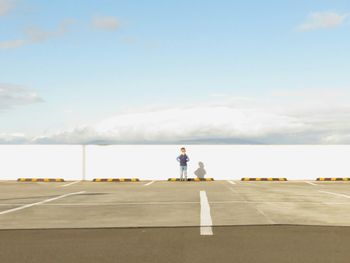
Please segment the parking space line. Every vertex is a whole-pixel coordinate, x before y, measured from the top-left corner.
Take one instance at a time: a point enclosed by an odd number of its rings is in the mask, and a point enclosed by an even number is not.
[[[187,201],[189,202],[130,202],[110,203],[101,203],[95,202],[97,203],[54,203],[56,204],[49,203],[41,204],[41,206],[120,206],[127,205],[125,206],[132,205],[158,205],[189,205],[200,204],[200,202],[196,201],[197,202],[193,202]],[[23,206],[27,204],[19,203],[0,203],[0,206]]]
[[[268,216],[267,216],[265,212],[260,209],[256,207],[255,207],[258,212],[265,217],[266,220],[271,224],[275,224],[275,222]]]
[[[236,183],[232,181],[228,180],[227,181],[227,182],[233,185],[236,185]]]
[[[144,185],[144,186],[148,186],[154,183],[156,181],[153,181],[149,182],[145,184]]]
[[[314,186],[318,186],[320,185],[310,182],[305,182],[306,183]]]
[[[60,187],[66,187],[71,185],[76,184],[82,181],[75,181],[64,185],[60,185]]]
[[[212,220],[210,212],[210,207],[209,205],[207,196],[205,191],[200,191],[200,203],[201,207],[200,214],[200,235],[213,235],[212,226]]]
[[[54,201],[60,199],[71,196],[76,195],[82,194],[86,192],[84,191],[79,192],[71,193],[67,194],[52,198],[44,200],[39,202],[28,204],[15,208],[3,211],[0,212],[0,215],[6,214],[18,211],[24,209],[39,205]]]
[[[346,198],[350,198],[350,196],[343,194],[336,193],[324,191],[319,190],[319,192],[328,194],[337,196]]]
[[[98,202],[92,203],[59,203],[51,204],[53,203],[42,204],[42,206],[113,206],[134,205],[173,205],[188,205],[201,204],[197,201],[177,202],[178,201],[170,202],[164,202],[129,202],[107,203],[102,203]],[[324,204],[349,204],[349,202],[330,202],[318,201],[320,202],[312,201],[251,201],[237,200],[235,201],[210,201],[209,204],[311,204],[317,205]],[[22,206],[27,204],[19,203],[0,203],[0,206]]]
[[[243,194],[239,192],[237,188],[232,188],[228,186],[225,185],[229,190],[238,195],[239,195],[242,200],[236,200],[232,202],[238,202],[250,204],[256,209],[258,213],[262,215],[270,224],[275,224],[275,223],[266,213],[256,206],[258,204],[264,204],[268,203],[268,204],[272,203],[276,203],[277,202],[263,201],[250,201],[245,198]],[[213,203],[215,202],[210,202]]]

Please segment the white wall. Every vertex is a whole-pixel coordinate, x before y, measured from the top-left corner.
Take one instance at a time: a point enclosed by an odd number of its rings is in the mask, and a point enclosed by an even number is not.
[[[239,179],[243,177],[286,177],[290,179],[314,179],[318,177],[350,177],[350,146],[267,146],[245,145],[194,145],[186,147],[191,160],[189,164],[189,175],[193,176],[194,170],[198,168],[198,162],[203,161],[208,176],[217,179]],[[127,145],[125,146],[89,146],[87,153],[87,178],[91,179],[97,177],[138,177],[144,179],[165,179],[178,176],[178,163],[174,160],[179,153],[179,145],[163,145],[149,146]]]
[[[0,145],[0,180],[15,180],[22,177],[29,178],[63,178],[67,180],[81,178],[82,172],[82,146],[48,145]]]
[[[243,177],[286,177],[290,179],[314,179],[318,177],[350,177],[350,145],[334,146],[271,146],[243,145],[191,145],[186,147],[191,160],[189,164],[189,176],[193,176],[193,172],[198,166],[199,161],[204,162],[208,177],[219,179],[239,179]],[[135,177],[142,179],[155,179],[159,180],[178,176],[178,164],[175,160],[179,153],[180,145],[116,145],[112,146],[86,146],[86,179],[118,177],[128,178]],[[58,177],[68,179],[82,179],[82,146],[38,145],[0,145],[0,180],[16,179],[20,177]]]

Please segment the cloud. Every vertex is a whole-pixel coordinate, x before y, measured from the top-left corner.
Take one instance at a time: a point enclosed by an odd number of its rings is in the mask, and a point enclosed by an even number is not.
[[[23,105],[33,104],[35,103],[44,102],[43,101],[39,96],[38,94],[32,91],[20,86],[7,84],[0,84],[0,111],[4,109],[8,109],[16,106]]]
[[[0,49],[9,49],[18,48],[23,46],[27,44],[29,42],[27,41],[22,39],[19,39],[15,40],[10,40],[4,41],[0,41]]]
[[[122,39],[121,37],[121,42],[128,45],[132,45],[137,43],[137,39],[133,37],[123,37]]]
[[[0,144],[17,144],[28,143],[29,141],[29,140],[24,134],[20,133],[1,133],[0,131]]]
[[[24,32],[27,37],[31,43],[36,43],[45,41],[51,38],[60,37],[66,34],[69,30],[69,27],[75,22],[72,20],[64,20],[59,24],[58,28],[54,31],[46,31],[39,27],[29,27],[24,30]]]
[[[6,15],[15,7],[16,1],[17,0],[0,0],[0,17]]]
[[[9,49],[22,47],[26,45],[43,42],[53,38],[60,37],[64,36],[69,30],[70,26],[74,24],[74,20],[64,20],[59,24],[57,29],[53,31],[48,31],[43,29],[39,27],[28,27],[24,29],[24,37],[21,39],[12,40],[0,41],[0,49]]]
[[[92,24],[94,28],[101,30],[112,31],[116,30],[120,28],[120,23],[118,19],[114,17],[108,16],[95,16],[94,18],[93,16]]]
[[[259,137],[260,134],[284,130],[297,130],[301,127],[299,123],[288,117],[266,112],[260,112],[254,109],[237,109],[225,106],[205,106],[201,107],[176,108],[125,114],[121,114],[109,119],[102,121],[93,127],[84,127],[56,134],[50,137],[56,142],[61,141],[72,143],[77,140],[109,142],[147,142],[157,142],[161,143],[184,140],[201,140],[211,138],[221,139],[232,138],[237,138],[246,139]],[[37,141],[42,142],[50,138],[47,137],[37,138]]]
[[[315,12],[310,14],[307,18],[306,22],[305,22],[296,28],[300,31],[309,31],[319,29],[327,29],[334,28],[338,27],[343,24],[345,20],[348,16],[347,14],[341,14],[334,12]]]
[[[345,92],[347,97],[345,101],[344,94],[338,99],[338,92],[329,100],[317,91],[311,92],[307,91],[308,95],[314,93],[309,99],[305,99],[302,92],[297,93],[292,96],[281,93],[277,95],[271,95],[266,99],[229,97],[190,105],[163,107],[156,107],[123,112],[92,125],[39,136],[33,139],[32,143],[66,143],[70,144],[81,143],[143,143],[249,143],[274,144],[311,144],[350,143],[350,108],[348,103],[350,99],[350,94]]]

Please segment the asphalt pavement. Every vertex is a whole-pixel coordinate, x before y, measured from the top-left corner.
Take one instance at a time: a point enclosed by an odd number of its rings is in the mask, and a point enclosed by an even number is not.
[[[161,262],[316,262],[349,262],[350,250],[350,182],[315,182],[309,181],[263,182],[221,181],[207,182],[173,182],[157,181],[122,183],[66,182],[54,183],[28,183],[1,181],[0,186],[0,263],[27,262]]]

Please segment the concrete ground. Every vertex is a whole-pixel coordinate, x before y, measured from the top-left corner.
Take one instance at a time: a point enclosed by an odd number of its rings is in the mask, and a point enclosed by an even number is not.
[[[89,229],[11,230],[0,230],[0,262],[7,263],[113,263],[119,262],[132,263],[136,262],[149,263],[165,262],[170,263],[220,263],[224,262],[247,263],[348,263],[350,256],[350,227],[286,226],[229,226],[225,227],[214,227],[214,236],[199,236],[197,228],[190,227],[176,228]]]
[[[234,262],[268,262],[348,262],[350,253],[347,248],[350,243],[350,207],[350,182],[315,182],[307,181],[268,182],[215,181],[211,182],[166,182],[108,183],[76,182],[52,183],[22,183],[1,181],[0,190],[0,262],[140,262],[165,262]],[[120,261],[114,261],[119,257]]]
[[[200,191],[205,191],[208,200],[212,222],[214,226],[236,225],[279,224],[350,226],[350,182],[252,182],[230,181],[198,182],[158,182],[116,183],[106,183],[78,182],[73,184],[69,182],[59,183],[32,183],[0,182],[0,229],[58,228],[123,227],[142,227],[199,226],[201,208]]]

